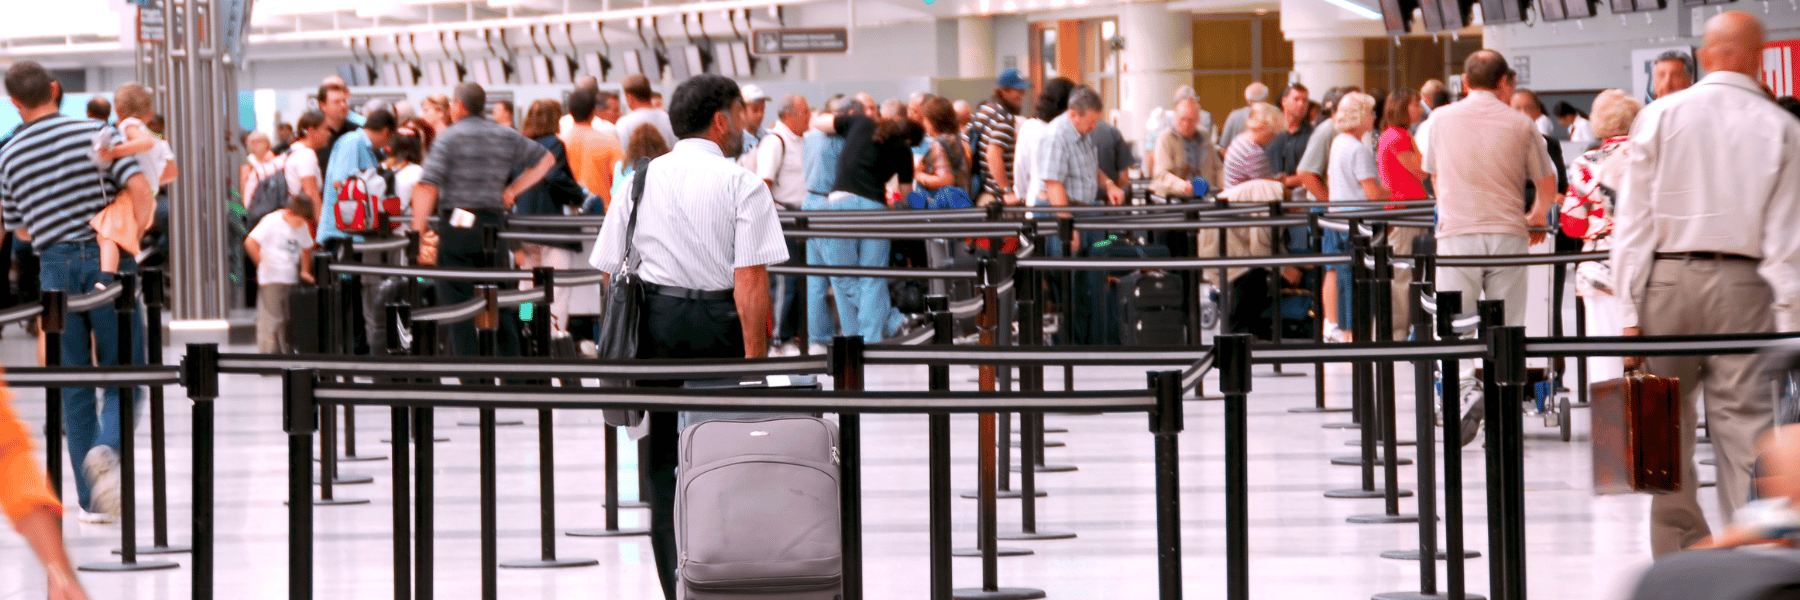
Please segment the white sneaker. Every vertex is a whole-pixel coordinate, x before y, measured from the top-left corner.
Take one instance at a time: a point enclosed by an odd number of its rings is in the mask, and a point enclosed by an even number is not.
[[[84,509],[76,508],[77,513],[76,517],[79,522],[86,524],[95,524],[100,525],[111,524],[115,522],[114,517],[106,514],[90,512]]]
[[[818,343],[811,343],[808,347],[808,356],[823,356],[828,354],[828,350],[825,345]]]
[[[1461,443],[1465,446],[1472,442],[1480,430],[1485,411],[1483,386],[1479,380],[1466,380],[1460,383],[1460,405],[1461,409],[1460,429]]]
[[[583,339],[578,344],[579,351],[582,356],[589,359],[598,359],[598,348],[594,341]]]
[[[112,518],[119,514],[120,504],[119,456],[111,447],[100,445],[90,449],[83,460],[82,471],[89,485],[90,499],[90,508],[96,513]]]
[[[1346,338],[1345,332],[1334,323],[1330,321],[1325,321],[1325,332],[1323,336],[1323,341],[1329,343],[1344,343]]]
[[[799,355],[799,347],[797,342],[793,340],[788,340],[772,348],[771,352],[771,356],[780,357],[790,357]]]

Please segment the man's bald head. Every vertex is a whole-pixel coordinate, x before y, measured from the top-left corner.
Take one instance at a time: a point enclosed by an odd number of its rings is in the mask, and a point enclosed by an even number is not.
[[[1748,13],[1737,11],[1730,11],[1719,14],[1708,20],[1703,39],[1703,46],[1699,51],[1699,60],[1704,71],[1726,71],[1739,73],[1755,78],[1760,76],[1762,52],[1765,41],[1764,29],[1759,21]]]
[[[1496,51],[1484,49],[1470,54],[1465,61],[1464,70],[1464,82],[1468,88],[1476,90],[1498,91],[1503,79],[1512,72],[1504,57]]]

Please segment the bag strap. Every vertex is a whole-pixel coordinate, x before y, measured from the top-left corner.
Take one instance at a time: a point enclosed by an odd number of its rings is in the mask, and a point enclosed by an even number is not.
[[[632,208],[629,215],[625,237],[625,249],[621,268],[621,272],[629,267],[634,248],[634,235],[638,220],[638,210],[641,206],[642,199],[647,178],[647,170],[650,160],[649,158],[641,158],[634,164],[633,189],[631,195]]]

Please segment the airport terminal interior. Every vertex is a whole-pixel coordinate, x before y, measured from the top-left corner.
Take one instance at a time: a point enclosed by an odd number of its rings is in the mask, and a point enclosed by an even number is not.
[[[147,90],[180,176],[165,187],[155,229],[141,256],[167,273],[160,324],[163,365],[180,366],[191,343],[245,356],[257,352],[257,293],[242,255],[246,224],[240,167],[253,131],[281,146],[318,105],[324,84],[341,81],[355,121],[376,109],[420,114],[461,83],[485,88],[487,104],[473,118],[497,119],[502,105],[516,127],[533,104],[593,86],[617,108],[628,80],[643,78],[660,97],[703,73],[731,77],[774,130],[791,96],[819,111],[843,97],[904,104],[925,95],[978,108],[1005,90],[1023,90],[1025,114],[1056,80],[1093,90],[1102,120],[1118,132],[1129,204],[1206,203],[1214,198],[1159,192],[1148,163],[1190,105],[1208,149],[1228,158],[1230,118],[1258,83],[1276,112],[1295,83],[1329,105],[1352,86],[1385,101],[1387,92],[1441,90],[1461,98],[1466,62],[1480,50],[1500,52],[1519,88],[1535,92],[1545,128],[1567,163],[1600,143],[1578,137],[1604,90],[1647,103],[1657,97],[1657,64],[1693,65],[1708,20],[1729,9],[1753,14],[1766,31],[1761,81],[1775,97],[1795,95],[1800,5],[1772,0],[65,0],[0,6],[0,70],[31,61],[54,77],[64,114],[80,118],[91,102],[138,82]],[[1519,414],[1519,456],[1508,475],[1523,487],[1522,507],[1491,503],[1494,486],[1486,431],[1446,457],[1444,436],[1460,436],[1454,374],[1421,391],[1411,362],[1397,362],[1389,393],[1400,465],[1367,464],[1351,362],[1250,367],[1244,454],[1235,471],[1223,377],[1215,363],[1179,403],[1179,586],[1167,581],[1159,547],[1158,444],[1143,410],[1097,413],[1047,410],[1031,527],[1053,539],[1006,539],[1029,526],[1018,493],[996,499],[996,561],[978,549],[983,433],[1000,437],[1003,477],[989,483],[1015,492],[1026,484],[1017,469],[1035,440],[1019,435],[1025,420],[1011,414],[999,433],[982,432],[976,415],[956,414],[950,420],[950,564],[957,598],[1452,598],[1631,599],[1652,561],[1651,495],[1595,493],[1594,418],[1581,385],[1618,376],[1601,368],[1577,378],[1573,361],[1531,357],[1527,365],[1562,377],[1500,414]],[[637,531],[650,525],[639,478],[640,446],[597,411],[498,409],[494,431],[497,506],[483,507],[479,411],[465,406],[437,408],[432,576],[435,597],[653,600],[663,597],[648,535],[571,536],[605,527],[607,462],[616,461],[618,527]],[[66,551],[89,598],[149,600],[204,597],[195,589],[194,556],[188,547],[195,518],[210,516],[210,598],[297,598],[290,580],[289,440],[282,377],[276,373],[222,373],[213,407],[213,498],[196,510],[193,405],[181,384],[169,384],[159,431],[141,406],[133,438],[137,567],[121,569],[119,519],[93,518],[75,505],[82,465],[60,452]],[[312,509],[312,584],[308,598],[427,598],[416,581],[396,592],[393,446],[388,407],[355,407],[354,422],[338,421],[334,499]],[[873,413],[861,416],[861,589],[844,600],[932,598],[931,459],[927,416]],[[1179,322],[1144,346],[1210,349],[1229,332],[1223,268],[1189,271]],[[1573,284],[1554,283],[1568,262],[1526,268],[1525,335],[1531,339],[1573,335],[1586,314]],[[1045,368],[1044,392],[1146,390],[1146,373],[1189,368],[1168,363]],[[22,536],[0,526],[0,600],[45,597],[45,570]],[[1209,259],[1170,220],[1146,212],[1120,221],[1118,246],[1186,247],[1188,258]],[[46,424],[62,404],[39,387],[14,385],[10,402],[32,435],[29,452],[41,469]],[[0,321],[0,364],[10,371],[43,366],[37,322]],[[861,382],[867,391],[927,392],[928,366],[871,364]],[[1430,485],[1431,543],[1442,549],[1447,532],[1460,530],[1468,558],[1430,561],[1421,575],[1418,494]],[[539,420],[548,415],[555,450],[554,532],[543,532]],[[1698,444],[1699,501],[1715,532],[1726,527],[1714,492],[1713,446]],[[1523,537],[1507,540],[1524,562],[1505,566],[1524,587],[1494,592],[1496,525]],[[598,279],[573,294],[576,338],[590,337],[600,304]],[[13,260],[0,296],[19,303],[34,295],[36,261]],[[497,510],[497,575],[483,575],[483,511]],[[972,393],[984,388],[977,367],[950,366],[950,390]],[[1227,531],[1243,518],[1248,532],[1247,555],[1234,559]],[[1091,324],[1046,318],[1055,345]],[[593,560],[556,568],[504,568],[508,561]],[[14,103],[0,103],[0,133],[24,121]],[[591,239],[561,268],[587,273]],[[980,337],[966,326],[953,334],[958,349],[979,349]],[[980,291],[951,286],[952,303],[980,300]],[[1447,522],[1446,497],[1460,500],[1461,522]],[[969,271],[975,260],[916,266]],[[905,335],[924,331],[928,318],[907,318]],[[1459,464],[1457,489],[1444,485],[1444,469]],[[1429,201],[1411,222],[1430,227]],[[1322,302],[1303,310],[1315,329]],[[1040,219],[1035,233],[1051,235],[1056,223]],[[1529,254],[1552,254],[1551,242],[1530,246]]]

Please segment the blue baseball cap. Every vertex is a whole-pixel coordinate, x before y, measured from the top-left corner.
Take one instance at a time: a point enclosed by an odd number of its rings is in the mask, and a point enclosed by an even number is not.
[[[1024,90],[1030,89],[1029,82],[1021,73],[1017,68],[1010,68],[1001,72],[996,81],[997,87]]]

